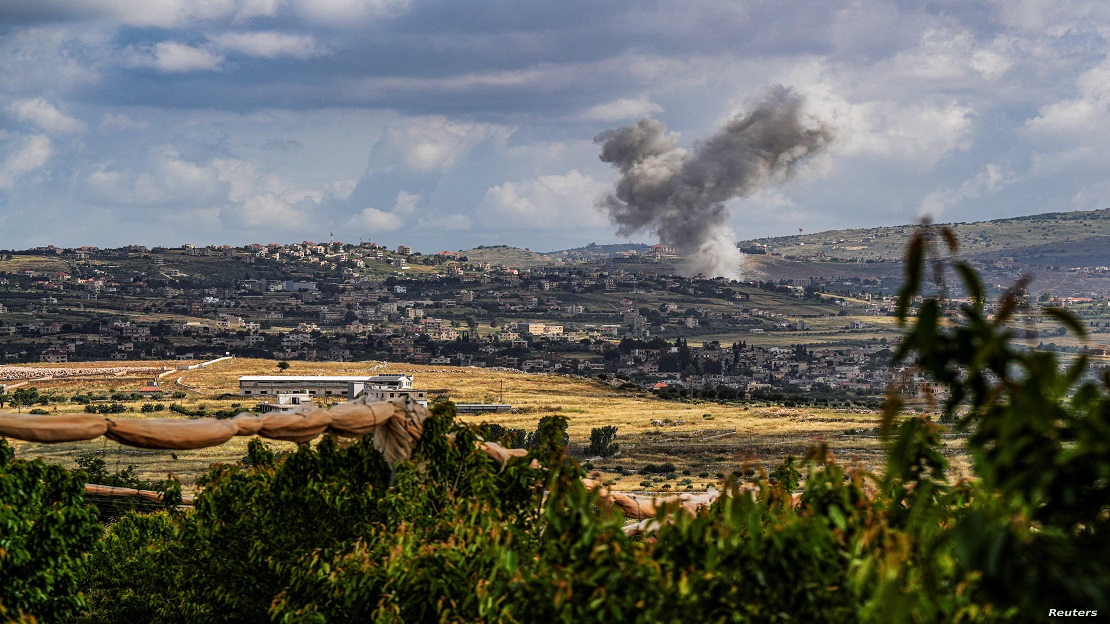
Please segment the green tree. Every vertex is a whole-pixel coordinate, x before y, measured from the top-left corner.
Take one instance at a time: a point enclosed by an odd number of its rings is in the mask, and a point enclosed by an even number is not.
[[[284,372],[290,368],[290,362],[283,360],[277,363],[277,367],[279,371]]]
[[[590,444],[586,453],[592,456],[610,457],[616,454],[619,450],[619,445],[614,442],[618,429],[614,425],[591,429]]]
[[[6,440],[0,437],[0,619],[7,621],[41,621],[52,622],[72,619],[84,605],[84,598],[76,589],[86,561],[86,554],[96,543],[101,531],[93,509],[83,504],[83,479],[59,466],[49,465],[39,460],[15,460]]]

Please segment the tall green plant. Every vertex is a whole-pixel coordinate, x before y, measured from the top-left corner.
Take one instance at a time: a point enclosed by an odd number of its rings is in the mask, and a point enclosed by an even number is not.
[[[954,269],[969,297],[953,323],[941,319],[943,293],[925,297],[917,309],[917,318],[895,354],[896,361],[909,361],[950,389],[941,415],[968,436],[967,443],[981,487],[979,496],[946,535],[961,562],[981,577],[982,598],[1028,613],[1046,613],[1049,608],[1098,607],[1110,613],[1110,380],[1105,369],[1100,380],[1092,379],[1085,353],[1066,366],[1054,352],[1038,352],[1016,346],[1010,326],[1029,278],[1024,278],[1005,292],[997,303],[989,306],[980,278],[968,263],[946,259],[941,252],[941,240],[952,254],[959,248],[952,230],[925,228],[911,240],[907,257],[907,281],[898,298],[898,320],[908,323],[912,299],[922,293],[926,265],[931,258],[938,285],[945,269]],[[1064,309],[1041,309],[1080,337],[1086,334],[1084,326]]]

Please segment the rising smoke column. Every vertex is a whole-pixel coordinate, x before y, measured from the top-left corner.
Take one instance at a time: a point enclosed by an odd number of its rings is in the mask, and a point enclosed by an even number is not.
[[[830,127],[803,116],[801,95],[779,85],[751,112],[731,118],[717,134],[695,145],[692,152],[677,146],[677,134],[668,133],[664,124],[648,116],[636,124],[600,133],[594,140],[601,145],[601,160],[615,166],[621,172],[613,191],[600,201],[623,237],[647,229],[657,234],[661,244],[672,246],[687,258],[684,273],[739,278],[743,254],[735,247],[736,235],[727,224],[729,213],[725,202],[750,195],[764,185],[790,179],[801,160],[824,149],[833,137]]]

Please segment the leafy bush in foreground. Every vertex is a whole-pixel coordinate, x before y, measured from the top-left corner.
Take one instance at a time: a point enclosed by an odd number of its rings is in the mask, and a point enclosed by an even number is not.
[[[74,616],[84,604],[83,597],[77,592],[78,582],[89,550],[95,546],[101,532],[94,510],[82,504],[83,479],[59,466],[48,465],[40,461],[15,460],[6,440],[0,437],[0,621],[32,621],[32,617],[49,622],[61,621]]]

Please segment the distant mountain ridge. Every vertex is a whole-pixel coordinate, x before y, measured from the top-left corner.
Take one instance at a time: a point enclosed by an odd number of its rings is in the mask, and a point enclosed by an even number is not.
[[[960,254],[987,262],[1008,261],[1034,266],[1084,267],[1110,264],[1110,208],[1091,211],[1058,212],[983,221],[949,223],[957,233],[961,242]],[[808,261],[853,262],[896,262],[901,260],[907,242],[917,225],[905,225],[834,230],[788,236],[758,238],[738,242],[738,246],[746,251]],[[548,252],[537,252],[505,245],[483,246],[458,252],[471,260],[522,268],[527,268],[565,262],[578,262],[617,257],[626,254],[649,254],[652,246],[642,243],[606,244],[591,243],[582,247]]]
[[[1007,259],[1031,265],[1086,266],[1110,263],[1110,208],[1092,211],[1058,212],[976,222],[950,223],[960,239],[962,254],[985,259]],[[790,236],[759,238],[737,243],[742,248],[794,259],[841,261],[889,261],[901,259],[906,243],[917,225],[908,225],[838,230]]]

